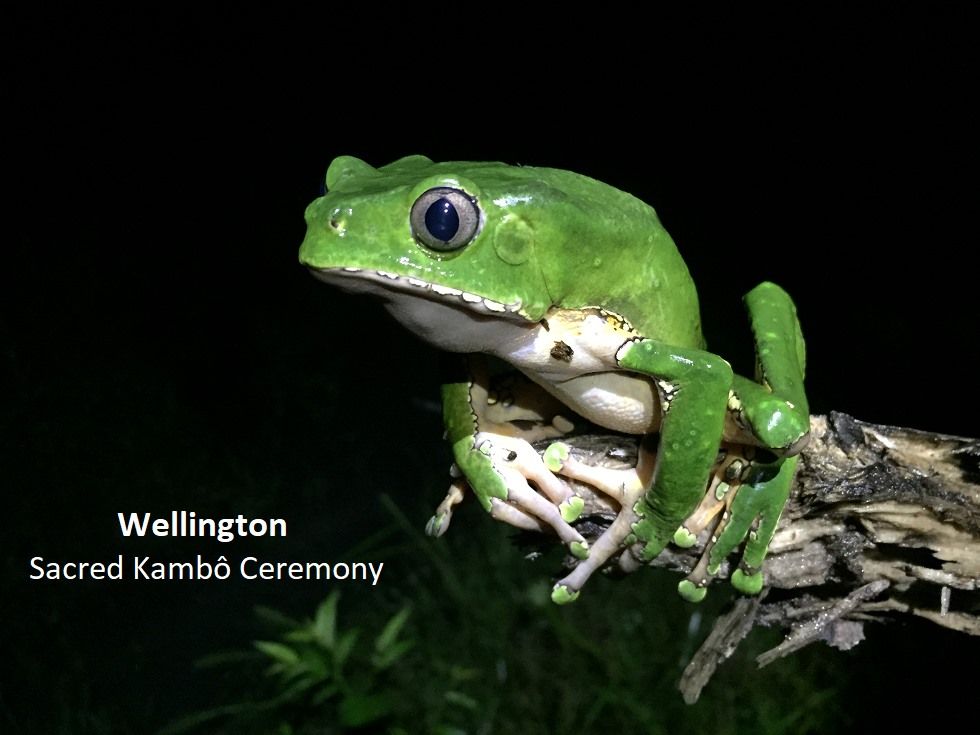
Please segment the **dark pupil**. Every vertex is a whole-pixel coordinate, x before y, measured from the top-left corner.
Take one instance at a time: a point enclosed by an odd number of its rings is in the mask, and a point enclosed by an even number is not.
[[[453,204],[446,198],[440,198],[430,205],[425,214],[425,225],[431,235],[444,242],[450,241],[456,234],[459,228],[459,216]]]

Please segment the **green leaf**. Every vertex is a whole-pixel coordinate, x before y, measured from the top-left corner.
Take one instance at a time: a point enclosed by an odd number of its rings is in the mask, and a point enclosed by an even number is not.
[[[320,706],[339,692],[339,687],[334,684],[330,684],[323,687],[315,693],[312,699],[312,704],[315,706]]]
[[[312,643],[315,641],[315,637],[311,627],[293,630],[288,632],[282,637],[285,640],[296,643]]]
[[[318,608],[314,619],[312,631],[315,639],[320,645],[329,650],[333,648],[335,640],[337,608],[340,593],[334,590]]]
[[[314,687],[318,682],[312,679],[305,678],[296,682],[281,693],[277,698],[282,702],[293,702],[301,698],[303,694]]]
[[[392,617],[378,636],[375,642],[375,648],[379,653],[383,652],[393,644],[411,612],[410,608],[406,606]]]
[[[299,654],[292,648],[281,643],[269,641],[255,641],[253,644],[257,649],[270,658],[278,662],[289,666],[293,666],[299,663],[300,659]]]
[[[331,669],[329,655],[325,653],[322,649],[309,647],[305,647],[300,650],[301,664],[303,669],[311,678],[319,681],[328,678]]]
[[[388,698],[382,694],[353,694],[344,698],[339,705],[339,713],[341,724],[348,727],[359,727],[377,721],[390,713],[392,707]]]
[[[263,606],[256,606],[254,609],[255,614],[262,622],[275,628],[286,629],[296,628],[300,627],[299,621],[289,617],[275,609]]]
[[[360,629],[354,628],[342,634],[336,646],[334,653],[334,660],[336,669],[338,673],[350,654],[360,634]]]
[[[274,663],[264,671],[265,675],[270,677],[278,675],[283,673],[288,669],[285,665],[281,663]]]
[[[460,692],[450,690],[445,692],[444,695],[445,700],[450,703],[475,712],[479,707],[479,703],[471,697]]]
[[[381,670],[388,668],[413,647],[415,641],[401,641],[391,645],[384,650],[376,653],[372,657],[372,664],[377,668]]]

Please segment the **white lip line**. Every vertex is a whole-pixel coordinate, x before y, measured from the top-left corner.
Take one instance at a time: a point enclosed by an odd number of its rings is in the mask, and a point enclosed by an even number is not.
[[[507,313],[518,314],[523,302],[519,300],[509,306],[480,296],[476,294],[461,291],[453,288],[430,283],[413,277],[408,277],[385,271],[364,269],[352,267],[341,268],[331,268],[315,269],[325,273],[337,272],[383,279],[402,286],[407,286],[406,290],[414,288],[430,291],[439,296],[455,297],[468,307],[480,306],[484,310],[497,313]]]

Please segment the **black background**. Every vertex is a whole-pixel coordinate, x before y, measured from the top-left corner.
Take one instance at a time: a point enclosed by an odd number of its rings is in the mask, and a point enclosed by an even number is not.
[[[370,530],[376,448],[360,436],[414,436],[393,475],[440,462],[437,358],[387,320],[376,305],[343,296],[312,280],[295,262],[306,207],[334,155],[354,154],[377,166],[414,152],[439,160],[494,160],[572,169],[629,191],[654,205],[687,261],[699,289],[708,344],[746,371],[752,351],[739,298],[763,278],[783,284],[797,303],[808,346],[808,384],[813,412],[843,411],[866,420],[975,437],[977,416],[976,119],[966,102],[975,92],[968,18],[957,10],[841,18],[762,18],[753,32],[737,31],[724,16],[682,27],[686,42],[665,50],[670,24],[627,38],[623,24],[577,42],[511,24],[484,38],[383,32],[364,21],[297,19],[281,36],[271,29],[279,19],[228,14],[94,19],[51,13],[8,27],[7,209],[0,336],[6,389],[3,435],[6,571],[12,580],[3,608],[18,683],[44,703],[44,678],[93,679],[93,707],[114,694],[154,691],[162,721],[183,707],[182,676],[204,641],[234,639],[239,623],[224,623],[257,600],[283,604],[283,587],[225,588],[27,584],[27,558],[95,559],[120,553],[166,553],[173,545],[119,541],[115,512],[191,508],[205,492],[208,512],[286,515],[296,529],[287,544],[256,547],[297,557],[350,546]],[[918,627],[910,651],[882,668],[883,679],[977,656],[976,641]],[[21,689],[10,685],[3,700],[7,722],[27,732]],[[61,670],[56,651],[68,639],[89,652],[80,671]],[[258,476],[268,488],[241,487]]]

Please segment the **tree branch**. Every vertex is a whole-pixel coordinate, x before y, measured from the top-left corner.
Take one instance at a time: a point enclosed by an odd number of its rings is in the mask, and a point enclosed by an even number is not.
[[[980,480],[980,441],[861,422],[841,413],[812,417],[812,439],[802,457],[792,493],[772,543],[764,567],[768,595],[753,599],[739,598],[732,609],[720,619],[685,671],[681,685],[686,701],[694,702],[714,671],[755,625],[776,626],[789,630],[785,642],[757,658],[761,667],[818,639],[845,650],[863,640],[863,623],[908,613],[958,631],[980,636]],[[636,443],[624,436],[588,435],[566,440],[580,461],[611,467],[629,467],[636,461]],[[587,519],[579,526],[584,535],[593,540],[614,520],[616,509],[584,484],[568,481],[587,501]],[[704,532],[695,548],[666,550],[650,564],[687,573],[695,566],[710,532]],[[718,578],[729,576],[732,560],[723,564]],[[626,554],[619,565],[628,568]]]

